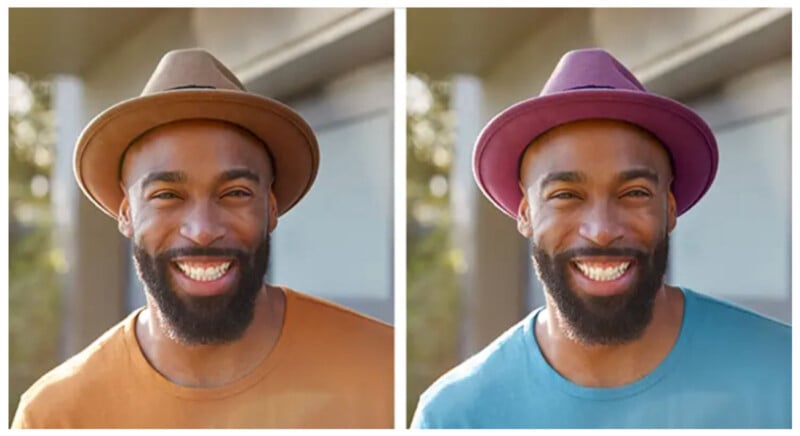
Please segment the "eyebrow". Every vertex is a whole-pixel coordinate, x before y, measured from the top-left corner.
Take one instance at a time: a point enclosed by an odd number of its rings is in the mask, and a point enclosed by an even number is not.
[[[570,171],[565,171],[561,172],[552,172],[545,175],[540,179],[539,185],[541,191],[549,184],[557,182],[576,183],[583,183],[587,181],[586,175],[582,172]],[[621,172],[617,177],[619,183],[625,182],[636,179],[641,178],[647,179],[657,185],[659,181],[658,173],[648,168],[636,168]]]
[[[146,188],[149,185],[156,182],[179,183],[184,183],[187,179],[186,173],[177,171],[155,171],[147,174],[142,181],[141,184],[142,189]]]
[[[220,182],[224,182],[242,178],[250,180],[257,184],[260,183],[260,176],[255,172],[247,168],[237,168],[224,171],[218,178]]]
[[[155,182],[176,183],[183,183],[187,181],[187,176],[185,172],[175,171],[155,171],[147,174],[141,182],[142,189]],[[246,168],[237,168],[225,171],[218,177],[218,182],[224,182],[242,178],[250,180],[256,183],[260,183],[260,178],[258,174],[251,170]]]
[[[646,179],[652,182],[657,185],[659,183],[659,179],[658,174],[654,171],[648,168],[637,168],[629,170],[623,171],[618,177],[619,182],[624,182],[640,178]]]
[[[586,177],[584,173],[577,172],[573,171],[564,171],[562,172],[554,172],[548,173],[541,178],[539,184],[540,189],[542,190],[549,184],[556,182],[581,183],[586,181]]]

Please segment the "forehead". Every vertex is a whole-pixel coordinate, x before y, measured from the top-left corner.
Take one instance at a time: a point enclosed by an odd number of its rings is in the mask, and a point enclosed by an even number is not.
[[[127,150],[121,166],[121,179],[128,186],[142,176],[153,171],[185,171],[190,178],[212,177],[232,167],[252,169],[256,174],[262,175],[264,180],[271,180],[272,172],[271,160],[263,143],[247,131],[232,124],[211,120],[190,120],[172,123],[155,128],[136,140]]]
[[[528,186],[545,173],[556,171],[570,171],[583,172],[591,179],[605,176],[612,177],[623,171],[633,168],[650,168],[660,175],[671,176],[670,159],[668,153],[657,138],[641,128],[624,122],[612,120],[587,120],[567,124],[554,128],[532,142],[523,155],[520,165],[520,176],[523,183]],[[669,176],[662,179],[668,180]]]

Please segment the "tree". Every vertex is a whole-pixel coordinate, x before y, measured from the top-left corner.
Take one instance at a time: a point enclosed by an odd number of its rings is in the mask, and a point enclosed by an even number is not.
[[[50,106],[51,86],[48,81],[36,81],[21,75],[11,74],[9,84],[9,331],[9,420],[13,419],[20,396],[33,382],[56,364],[60,307],[58,275],[64,264],[63,256],[52,244],[53,217],[50,202],[50,176],[54,150],[54,121]]]
[[[457,363],[458,322],[460,302],[456,271],[460,255],[450,242],[451,215],[448,184],[455,139],[452,113],[450,109],[450,81],[434,81],[422,75],[408,75],[407,152],[407,415],[410,422],[420,394],[437,378]]]

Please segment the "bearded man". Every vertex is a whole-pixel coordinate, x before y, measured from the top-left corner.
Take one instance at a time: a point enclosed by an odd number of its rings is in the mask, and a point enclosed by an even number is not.
[[[391,427],[393,423],[393,329],[385,324],[336,305],[284,287],[264,284],[270,249],[269,241],[279,217],[299,202],[312,185],[319,163],[318,144],[308,124],[290,108],[272,99],[247,92],[237,78],[211,54],[198,48],[166,53],[139,97],[116,104],[93,119],[77,141],[74,170],[81,189],[96,206],[118,221],[119,232],[132,240],[135,266],[146,292],[146,306],[137,310],[85,349],[42,377],[23,395],[12,427],[85,428],[230,428],[334,428]]]
[[[495,117],[483,130],[476,143],[473,168],[478,185],[494,205],[516,220],[519,232],[530,241],[533,263],[545,291],[546,303],[470,359],[444,375],[422,395],[412,425],[419,428],[674,428],[791,427],[791,327],[750,311],[688,289],[664,284],[670,234],[677,225],[677,217],[696,204],[710,187],[716,173],[718,154],[715,138],[706,123],[690,109],[678,102],[647,92],[634,76],[606,50],[584,49],[565,54],[539,96],[514,105]]]

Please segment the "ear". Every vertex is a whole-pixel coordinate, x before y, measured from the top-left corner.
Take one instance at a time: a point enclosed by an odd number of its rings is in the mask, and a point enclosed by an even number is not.
[[[677,210],[676,201],[674,196],[671,190],[668,194],[668,226],[667,228],[668,234],[672,232],[676,225],[677,221]]]
[[[120,204],[117,217],[118,223],[118,229],[125,237],[130,238],[133,236],[132,219],[131,221],[130,205],[127,194],[126,190],[121,186],[124,196]]]
[[[523,190],[523,195],[518,208],[517,221],[517,228],[519,233],[527,239],[532,236],[532,231],[530,217],[530,213],[529,204],[527,198],[527,193]]]
[[[278,223],[277,208],[277,201],[272,191],[270,191],[269,196],[269,210],[268,214],[269,216],[268,220],[269,220],[268,224],[269,232],[270,234],[275,229]]]

